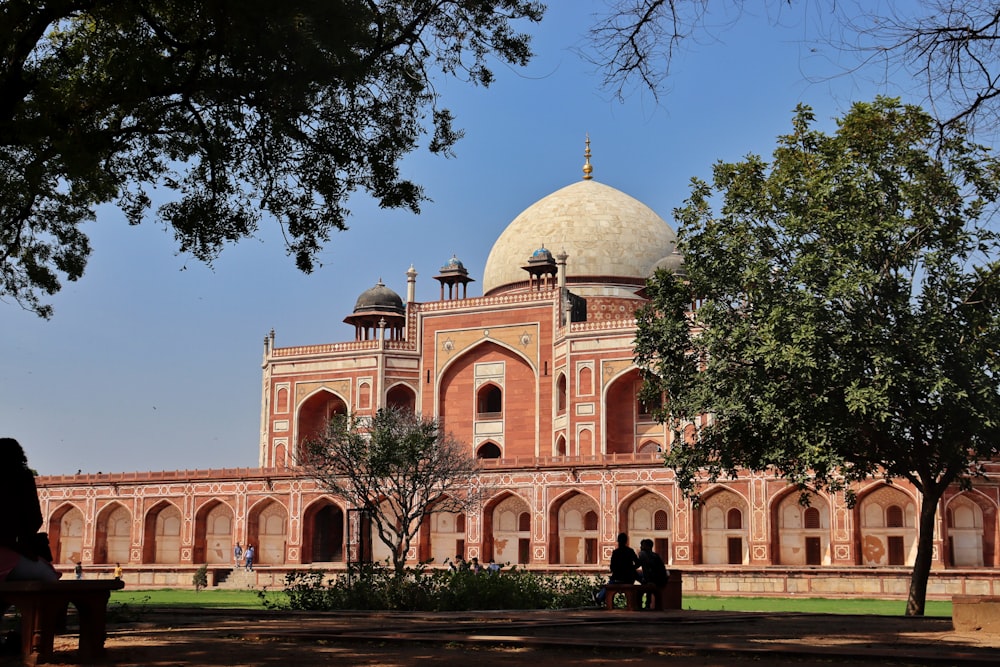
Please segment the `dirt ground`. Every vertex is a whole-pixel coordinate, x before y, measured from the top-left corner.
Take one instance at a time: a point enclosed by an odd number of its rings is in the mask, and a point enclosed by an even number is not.
[[[136,611],[132,618],[116,619],[109,625],[106,663],[123,667],[233,666],[316,667],[329,664],[392,667],[459,665],[494,667],[534,663],[548,667],[616,665],[635,667],[672,664],[705,667],[737,665],[1000,665],[1000,636],[954,632],[950,619],[825,615],[679,611],[659,613],[592,610],[446,613],[427,615],[395,613],[289,613],[191,609],[187,611]],[[75,635],[57,636],[54,665],[75,664]],[[17,658],[1,658],[0,665],[19,665]]]

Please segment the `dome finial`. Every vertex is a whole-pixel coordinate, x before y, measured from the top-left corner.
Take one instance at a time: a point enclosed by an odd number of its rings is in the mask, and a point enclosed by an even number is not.
[[[591,180],[593,168],[590,162],[591,155],[589,133],[587,133],[585,142],[586,146],[584,155],[586,161],[583,167],[584,176],[583,177],[584,180]]]

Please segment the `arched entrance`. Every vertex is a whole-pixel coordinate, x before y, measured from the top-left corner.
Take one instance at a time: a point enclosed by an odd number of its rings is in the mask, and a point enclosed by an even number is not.
[[[324,498],[313,503],[305,510],[303,524],[302,563],[327,562],[345,562],[344,546],[345,528],[344,513],[340,507],[332,501]]]

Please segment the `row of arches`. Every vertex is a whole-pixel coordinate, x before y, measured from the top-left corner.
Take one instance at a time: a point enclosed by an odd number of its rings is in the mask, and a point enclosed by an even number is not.
[[[181,564],[184,545],[191,545],[191,563],[230,564],[236,540],[255,545],[259,564],[285,565],[289,560],[288,543],[299,543],[298,563],[341,563],[347,561],[348,527],[345,508],[329,497],[321,497],[304,507],[301,524],[301,540],[289,540],[289,515],[285,505],[272,497],[256,504],[248,512],[245,530],[237,536],[233,509],[218,498],[202,505],[188,522],[177,505],[162,499],[137,518],[122,503],[110,503],[96,515],[92,545],[86,544],[84,513],[73,504],[62,505],[50,516],[48,528],[56,562],[66,564],[82,561],[85,547],[92,546],[92,563]],[[554,500],[543,515],[533,511],[525,498],[506,490],[487,504],[479,518],[483,530],[478,552],[481,560],[521,564],[597,565],[608,557],[600,551],[610,540],[601,526],[601,508],[593,497],[573,490]],[[916,540],[916,505],[912,496],[885,484],[864,495],[853,510],[856,565],[905,566],[913,563]],[[826,497],[814,495],[809,506],[800,505],[797,493],[788,492],[774,500],[770,508],[771,560],[775,565],[826,566],[836,560],[832,552],[831,507]],[[692,562],[710,565],[737,565],[750,563],[750,508],[743,495],[722,486],[704,497],[701,506],[691,513],[691,533],[686,539]],[[973,567],[995,564],[996,507],[981,494],[963,493],[949,500],[944,511],[946,562],[950,566]],[[655,550],[668,562],[674,562],[675,509],[666,497],[649,488],[632,493],[620,506],[613,532],[626,531],[635,545],[643,538],[653,539]],[[467,518],[464,514],[434,513],[427,517],[421,527],[414,557],[439,563],[458,554],[466,554]],[[389,558],[388,550],[374,535],[367,535],[364,550],[378,560]]]
[[[129,509],[120,503],[111,503],[99,512],[95,521],[91,563],[99,564],[138,562],[149,564],[176,564],[182,562],[183,532],[185,518],[178,506],[166,499],[155,504],[140,519],[135,519]],[[194,518],[192,561],[197,563],[218,564],[231,563],[234,544],[234,514],[229,505],[218,499],[201,506]],[[281,564],[285,562],[288,521],[284,505],[274,500],[270,500],[256,506],[250,513],[244,541],[255,545],[258,562]],[[49,519],[48,532],[55,563],[66,564],[82,562],[85,546],[85,518],[81,509],[70,503],[56,509]]]

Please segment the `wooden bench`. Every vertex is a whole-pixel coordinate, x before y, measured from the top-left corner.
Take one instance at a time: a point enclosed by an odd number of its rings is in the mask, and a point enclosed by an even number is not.
[[[674,570],[669,572],[669,576],[666,586],[660,588],[652,584],[607,584],[605,600],[606,609],[610,610],[614,609],[614,598],[616,594],[623,594],[626,599],[626,609],[638,612],[641,608],[643,594],[651,596],[651,609],[655,611],[662,611],[666,609],[674,609],[678,610],[682,608],[682,577],[681,572]]]
[[[103,656],[106,633],[106,610],[111,591],[122,589],[125,585],[120,579],[106,580],[71,580],[51,582],[27,581],[0,582],[0,602],[5,607],[13,604],[21,613],[22,656],[25,664],[32,665],[48,660],[53,653],[54,637],[58,628],[64,623],[67,606],[72,603],[78,611],[79,635],[79,659],[83,662],[90,662]]]

